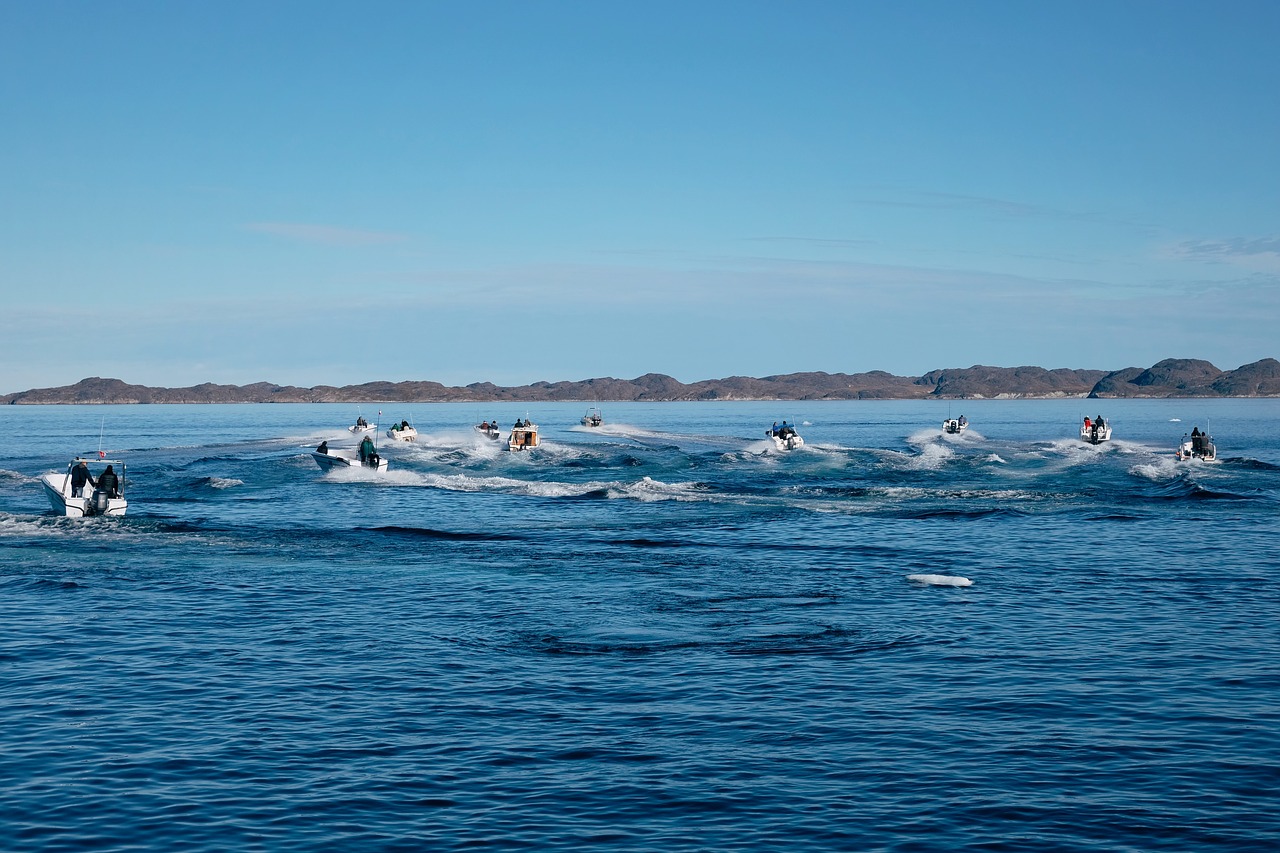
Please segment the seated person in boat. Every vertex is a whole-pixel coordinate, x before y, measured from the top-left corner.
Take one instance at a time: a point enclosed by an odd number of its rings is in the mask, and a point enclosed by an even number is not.
[[[73,469],[71,475],[72,497],[83,497],[83,491],[86,483],[91,486],[96,486],[95,481],[90,472],[85,461],[81,460]]]
[[[323,440],[317,448],[317,452],[323,454],[327,455],[328,451],[327,440]]]

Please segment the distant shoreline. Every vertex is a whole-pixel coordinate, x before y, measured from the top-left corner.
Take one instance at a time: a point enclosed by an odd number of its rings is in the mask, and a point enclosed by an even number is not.
[[[279,403],[461,403],[751,401],[1061,399],[1261,398],[1280,397],[1280,360],[1267,358],[1225,372],[1205,360],[1168,358],[1148,368],[1131,367],[1113,371],[1032,367],[1007,368],[983,366],[935,370],[919,377],[898,376],[880,370],[853,374],[817,372],[796,373],[758,378],[738,376],[686,384],[664,374],[647,374],[628,381],[609,377],[577,381],[539,382],[524,386],[504,387],[485,382],[454,388],[432,381],[372,382],[357,385],[301,387],[262,382],[241,386],[206,383],[179,389],[132,385],[117,379],[91,377],[69,386],[29,390],[0,396],[0,403],[17,405],[84,404]]]

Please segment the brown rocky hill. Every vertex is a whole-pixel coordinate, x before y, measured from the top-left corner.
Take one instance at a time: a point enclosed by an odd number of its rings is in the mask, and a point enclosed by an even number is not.
[[[965,369],[952,369],[933,371],[918,379],[916,383],[930,388],[930,396],[951,398],[1078,397],[1087,395],[1107,372],[1099,370],[1048,369],[1028,366],[1013,368],[1003,368],[978,365]]]
[[[241,386],[206,383],[178,389],[132,385],[117,379],[91,377],[69,386],[31,390],[0,396],[0,404],[116,404],[314,402],[343,403],[388,402],[460,402],[773,400],[940,399],[1099,397],[1280,396],[1280,361],[1269,358],[1226,372],[1203,360],[1167,359],[1147,368],[1128,368],[1116,371],[1031,367],[1001,368],[981,365],[936,370],[919,377],[904,377],[877,370],[857,374],[806,372],[761,377],[735,376],[686,384],[664,374],[647,374],[630,380],[607,377],[576,381],[540,382],[507,388],[484,382],[457,388],[430,381],[372,382],[357,385],[301,387],[262,382]]]
[[[1133,367],[1109,373],[1097,382],[1089,396],[1096,398],[1235,397],[1280,396],[1280,362],[1271,357],[1228,371],[1223,371],[1207,361],[1192,359],[1166,359],[1146,369]]]

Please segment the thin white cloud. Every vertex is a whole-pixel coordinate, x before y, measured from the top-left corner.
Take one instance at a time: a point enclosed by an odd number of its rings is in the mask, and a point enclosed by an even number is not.
[[[1014,200],[935,191],[894,190],[890,190],[896,197],[864,197],[858,200],[865,205],[927,210],[988,211],[1014,217],[1041,216],[1072,219],[1081,218],[1082,214]]]
[[[774,243],[836,249],[876,247],[882,245],[882,241],[869,239],[841,238],[827,238],[792,236],[775,236],[771,237],[764,237],[746,238],[744,242],[753,243]]]
[[[403,235],[392,232],[381,232],[335,226],[303,223],[273,222],[259,222],[244,225],[247,230],[284,238],[299,242],[344,247],[358,247],[390,244],[400,242],[406,239]]]
[[[1214,239],[1185,240],[1173,246],[1170,253],[1175,259],[1215,264],[1226,264],[1264,273],[1280,274],[1280,237],[1237,237]]]
[[[1270,237],[1252,238],[1236,237],[1216,240],[1188,240],[1178,244],[1177,248],[1180,254],[1187,257],[1213,257],[1217,258],[1261,255],[1266,254],[1275,255],[1280,254],[1280,237]]]

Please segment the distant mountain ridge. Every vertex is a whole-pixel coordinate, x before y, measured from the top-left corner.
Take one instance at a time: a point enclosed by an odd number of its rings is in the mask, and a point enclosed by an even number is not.
[[[523,386],[504,387],[485,382],[455,388],[431,381],[371,382],[358,385],[299,387],[260,382],[242,386],[205,383],[181,389],[132,385],[117,379],[92,377],[68,386],[32,390],[0,396],[0,404],[120,404],[227,403],[502,402],[582,401],[586,402],[736,400],[971,399],[1059,398],[1268,397],[1280,396],[1280,360],[1266,358],[1226,372],[1206,361],[1193,359],[1166,359],[1146,369],[1134,367],[1113,371],[1032,367],[1001,368],[981,365],[936,370],[919,377],[902,377],[879,370],[855,374],[804,372],[758,378],[738,376],[686,384],[664,374],[648,374],[629,380],[606,377],[578,381],[538,382]]]

